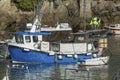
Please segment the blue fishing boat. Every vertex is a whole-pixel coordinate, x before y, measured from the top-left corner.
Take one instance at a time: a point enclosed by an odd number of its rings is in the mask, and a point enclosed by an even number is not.
[[[36,17],[32,25],[28,24],[29,27],[30,25],[30,29],[25,31],[19,31],[14,33],[14,37],[8,43],[8,47],[11,59],[12,62],[15,63],[77,63],[78,61],[95,58],[95,57],[99,57],[100,54],[101,56],[102,48],[96,49],[93,43],[87,43],[85,40],[84,42],[85,37],[80,37],[77,33],[71,42],[70,40],[63,42],[61,42],[61,40],[56,41],[54,40],[50,41],[44,40],[44,37],[48,37],[52,35],[53,32],[65,32],[70,31],[73,29],[67,24],[69,23],[62,23],[57,25],[57,27],[41,27],[38,17]],[[61,37],[66,35],[64,34],[59,36],[59,40],[60,39],[62,38],[64,41],[66,37],[70,39],[72,37],[68,36],[63,38]],[[51,39],[55,37],[50,38]],[[74,36],[73,34],[72,36]],[[76,37],[78,38],[75,38]],[[79,42],[80,41],[82,42]]]

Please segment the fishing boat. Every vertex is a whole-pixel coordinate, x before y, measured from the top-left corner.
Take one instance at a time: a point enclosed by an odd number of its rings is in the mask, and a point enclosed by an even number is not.
[[[72,41],[69,40],[67,41],[62,42],[61,40],[56,41],[55,40],[49,41],[43,39],[44,37],[48,37],[52,35],[52,33],[56,31],[56,32],[61,31],[59,32],[64,32],[72,30],[72,28],[65,23],[61,25],[65,25],[63,26],[62,27],[59,23],[55,29],[55,27],[51,28],[39,28],[39,22],[38,17],[36,17],[30,29],[31,30],[21,31],[15,32],[14,35],[13,39],[10,39],[12,40],[8,42],[8,48],[12,62],[15,63],[77,63],[79,59],[80,60],[83,60],[90,59],[94,58],[93,55],[96,55],[97,58],[102,51],[102,48],[96,49],[95,48],[93,45],[93,43],[88,43],[85,41],[82,40],[86,37],[80,37],[79,35],[75,35]],[[67,36],[64,34],[58,37],[58,39],[61,39],[63,35],[64,37],[63,40],[65,40],[65,38],[69,38],[71,37]],[[79,43],[78,41],[83,41]],[[55,37],[54,35],[53,39]],[[52,39],[51,37],[50,39]]]
[[[115,25],[111,25],[105,26],[105,28],[109,29],[111,34],[120,34],[120,24],[113,24]]]

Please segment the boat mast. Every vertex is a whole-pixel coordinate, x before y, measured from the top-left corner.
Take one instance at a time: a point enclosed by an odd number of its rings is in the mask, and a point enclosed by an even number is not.
[[[84,0],[83,3],[83,24],[84,30],[86,33],[86,0]]]
[[[88,35],[86,31],[86,0],[84,0],[83,3],[83,26],[85,34],[86,42],[86,50],[88,53]]]
[[[30,31],[31,32],[35,32],[38,27],[41,31],[41,21],[43,14],[43,13],[41,9],[44,2],[44,0],[40,1],[42,2],[38,2],[40,3],[36,6],[35,17],[32,27]]]

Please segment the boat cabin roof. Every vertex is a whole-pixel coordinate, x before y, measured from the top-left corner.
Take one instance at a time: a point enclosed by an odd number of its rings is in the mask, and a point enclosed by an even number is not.
[[[16,32],[13,34],[17,35],[51,35],[51,32],[46,31],[34,32],[21,31]]]

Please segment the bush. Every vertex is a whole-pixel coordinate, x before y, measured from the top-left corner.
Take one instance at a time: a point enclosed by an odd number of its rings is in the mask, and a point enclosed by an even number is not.
[[[13,3],[15,3],[18,9],[25,11],[31,11],[35,9],[33,8],[37,8],[36,7],[41,0],[13,0]]]

